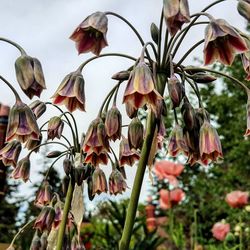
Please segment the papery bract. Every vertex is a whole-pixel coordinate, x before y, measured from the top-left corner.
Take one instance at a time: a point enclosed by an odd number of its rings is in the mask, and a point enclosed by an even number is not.
[[[54,104],[61,105],[65,105],[67,109],[71,112],[76,111],[74,110],[78,109],[82,111],[85,111],[85,90],[84,88],[85,82],[82,75],[78,70],[67,75],[62,81],[55,93],[52,97],[53,101]]]
[[[5,145],[5,147],[0,150],[0,158],[5,166],[13,166],[15,167],[19,156],[22,148],[21,144],[19,141],[13,140]]]
[[[216,61],[218,61],[226,65],[231,65],[234,60],[236,53],[240,53],[244,52],[248,50],[246,43],[239,33],[223,19],[213,19],[210,23],[206,28],[205,34],[204,57],[204,61],[205,65],[211,64]]]
[[[240,208],[246,206],[248,203],[249,198],[249,194],[248,192],[244,192],[240,191],[236,190],[238,191],[233,191],[227,194],[225,199],[229,206],[231,206],[233,208]]]
[[[180,30],[182,26],[184,23],[188,23],[190,20],[189,8],[188,4],[188,0],[164,0],[164,8],[163,8],[165,20],[167,25],[168,29],[172,36],[176,34],[178,30]]]
[[[213,234],[213,237],[217,239],[218,240],[223,241],[226,237],[230,230],[230,225],[231,224],[218,222],[214,224],[212,230],[211,230]]]
[[[76,42],[76,47],[78,51],[79,54],[88,52],[92,52],[97,55],[99,55],[102,49],[108,45],[106,38],[106,35],[108,27],[108,20],[104,12],[96,12],[86,18],[76,29],[70,37],[70,39]]]
[[[29,107],[25,104],[20,101],[17,101],[15,105],[11,108],[9,116],[9,120],[8,124],[6,137],[6,141],[11,141],[15,139],[21,142],[26,142],[28,139],[39,140],[40,131],[36,121],[36,119],[33,113]]]
[[[34,95],[40,97],[41,92],[45,89],[46,89],[44,77],[42,67],[40,62],[38,59],[25,55],[21,55],[23,56],[18,57],[15,63],[15,67],[17,80],[24,93],[31,99],[32,99]]]

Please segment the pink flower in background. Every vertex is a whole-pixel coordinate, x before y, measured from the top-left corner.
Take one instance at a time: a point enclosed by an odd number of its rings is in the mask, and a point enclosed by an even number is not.
[[[170,175],[173,176],[177,177],[183,172],[184,166],[181,164],[168,161],[164,160],[165,161],[160,161],[155,163],[155,166],[154,171],[156,175],[159,179],[163,179]]]
[[[225,199],[229,206],[231,206],[233,208],[240,208],[248,204],[249,194],[248,192],[236,191],[232,191],[226,195],[226,199]]]
[[[160,198],[159,203],[160,201],[160,207],[163,209],[168,209],[178,204],[184,199],[185,195],[185,194],[182,189],[178,188],[170,191],[163,189],[161,189],[159,193],[160,193]]]
[[[226,237],[230,230],[230,225],[231,224],[218,222],[214,224],[212,229],[213,237],[217,239],[218,240],[223,241]]]

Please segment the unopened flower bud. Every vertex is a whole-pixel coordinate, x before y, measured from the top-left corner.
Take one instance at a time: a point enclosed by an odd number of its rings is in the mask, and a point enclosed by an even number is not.
[[[98,167],[96,167],[95,171],[94,171],[92,176],[93,182],[93,186],[92,195],[95,195],[97,193],[98,195],[104,192],[106,193],[108,189],[107,182],[104,172]]]
[[[37,119],[43,115],[46,110],[46,104],[43,102],[39,100],[36,100],[30,104],[29,105],[30,108],[34,114],[36,118]]]
[[[40,206],[48,205],[52,198],[52,189],[48,181],[44,181],[42,185],[38,191],[36,197],[35,201],[35,205]]]
[[[13,140],[5,145],[5,147],[0,150],[0,158],[5,166],[13,166],[15,167],[22,148],[21,144],[19,141]]]
[[[46,207],[43,207],[35,222],[34,227],[42,232],[46,231],[45,230],[49,231],[50,230],[54,220],[55,216],[55,209],[53,207],[49,206],[44,206]]]
[[[112,76],[112,79],[120,81],[124,81],[129,79],[130,73],[130,71],[121,71],[117,73]]]
[[[41,236],[40,240],[41,244],[41,249],[38,250],[46,250],[48,245],[48,232],[45,231]]]
[[[82,185],[84,179],[86,179],[85,176],[85,171],[83,165],[83,164],[79,165],[78,167],[74,168],[74,174],[75,182],[76,182],[78,186]]]
[[[210,74],[206,73],[201,73],[202,72],[198,73],[194,73],[196,74],[192,75],[192,78],[195,82],[200,83],[209,83],[215,81],[217,78],[214,76]]]
[[[69,178],[66,174],[62,180],[62,184],[61,188],[62,190],[63,196],[66,196],[70,180],[70,176]]]
[[[112,171],[109,177],[109,191],[111,195],[114,194],[114,195],[121,194],[126,190],[127,186],[126,182],[121,173],[121,172],[116,169]]]
[[[248,0],[239,0],[238,3],[237,7],[239,14],[245,18],[249,23],[250,21],[250,1]]]
[[[54,151],[49,152],[46,156],[48,158],[56,158],[60,156],[63,152],[56,150]]]
[[[25,157],[19,161],[18,161],[17,165],[14,169],[12,173],[12,177],[15,179],[22,179],[26,183],[29,178],[30,172],[30,160],[28,156]]]
[[[93,192],[93,180],[92,176],[89,176],[87,180],[88,188],[88,197],[91,202],[94,198],[95,196],[95,194]]]
[[[113,106],[107,113],[107,114],[105,122],[105,127],[107,135],[111,140],[115,141],[116,139],[120,139],[121,135],[122,123],[122,117],[120,112],[116,106]]]
[[[37,234],[36,232],[33,238],[30,246],[30,250],[40,250],[41,248],[41,242],[39,236]]]
[[[173,75],[173,76],[169,78],[168,83],[168,87],[169,95],[171,99],[173,106],[173,108],[179,107],[180,104],[185,93],[185,92],[184,88],[182,84],[178,79],[177,77]]]
[[[225,240],[227,242],[233,242],[235,239],[234,235],[230,232],[229,232],[226,237]]]
[[[38,59],[25,55],[21,55],[23,56],[18,57],[15,63],[16,77],[19,84],[24,93],[31,99],[32,99],[34,95],[40,97],[41,92],[45,89],[46,89],[44,77],[42,67],[40,62]]]
[[[158,44],[159,36],[159,30],[155,23],[151,23],[150,29],[151,33],[152,40],[157,44]]]
[[[185,127],[190,131],[191,129],[192,131],[194,127],[196,122],[195,112],[194,109],[190,103],[185,101],[181,108],[181,111],[185,125]]]
[[[61,137],[64,125],[64,124],[61,118],[57,116],[55,116],[51,118],[50,119],[48,123],[48,139],[52,139],[52,141],[55,137],[56,138],[60,139]]]
[[[73,167],[72,162],[69,158],[65,158],[63,162],[63,168],[66,175],[69,176],[71,172],[72,168]]]
[[[134,118],[129,125],[128,130],[128,139],[129,145],[132,150],[132,148],[136,149],[141,148],[143,141],[143,125],[139,119],[138,118]]]

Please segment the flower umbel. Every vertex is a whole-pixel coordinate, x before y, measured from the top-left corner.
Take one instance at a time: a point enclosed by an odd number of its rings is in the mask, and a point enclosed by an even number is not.
[[[92,51],[95,55],[99,55],[102,49],[108,45],[106,38],[106,35],[108,27],[108,20],[104,12],[96,12],[86,18],[76,29],[70,37],[70,39],[76,42],[76,47],[78,51],[79,54],[88,52]]]
[[[206,28],[205,34],[204,57],[204,61],[205,65],[211,64],[217,60],[223,64],[227,65],[231,65],[234,60],[236,53],[240,53],[244,52],[248,50],[246,43],[239,33],[223,19],[213,19],[210,23]]]
[[[29,107],[25,104],[19,101],[17,101],[15,105],[11,108],[9,116],[9,120],[8,124],[6,137],[6,141],[11,141],[15,139],[23,143],[27,141],[28,139],[39,140],[40,131],[37,124],[36,119],[33,113]]]
[[[82,75],[78,70],[67,75],[62,81],[55,93],[52,97],[53,99],[53,103],[59,105],[65,105],[67,109],[71,112],[76,111],[74,110],[78,109],[82,111],[85,111],[85,93],[84,88],[85,82]]]

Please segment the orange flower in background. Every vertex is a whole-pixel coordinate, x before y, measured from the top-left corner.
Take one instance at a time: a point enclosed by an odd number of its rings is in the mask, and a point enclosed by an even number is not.
[[[213,19],[206,28],[205,33],[204,57],[205,65],[211,64],[217,61],[221,62],[223,64],[227,65],[231,65],[234,60],[236,53],[242,53],[248,50],[247,46],[244,40],[236,30],[223,19]]]
[[[231,206],[233,208],[239,208],[243,207],[248,204],[249,194],[248,192],[237,191],[233,191],[227,194],[225,199],[229,206]]]
[[[82,23],[78,26],[70,37],[70,39],[76,42],[76,47],[78,51],[79,54],[83,53],[92,52],[96,55],[99,55],[102,49],[108,45],[106,38],[106,35],[108,27],[108,20],[106,16],[103,12],[95,12],[87,17]]]
[[[159,193],[160,195],[160,199],[159,201],[161,210],[162,209],[167,209],[171,208],[175,205],[179,204],[185,197],[185,194],[183,190],[179,188],[177,188],[175,189],[170,191],[163,189],[161,189]]]
[[[218,240],[223,241],[226,237],[230,230],[230,225],[231,224],[218,222],[214,224],[212,230],[211,229],[214,238],[216,238]]]

